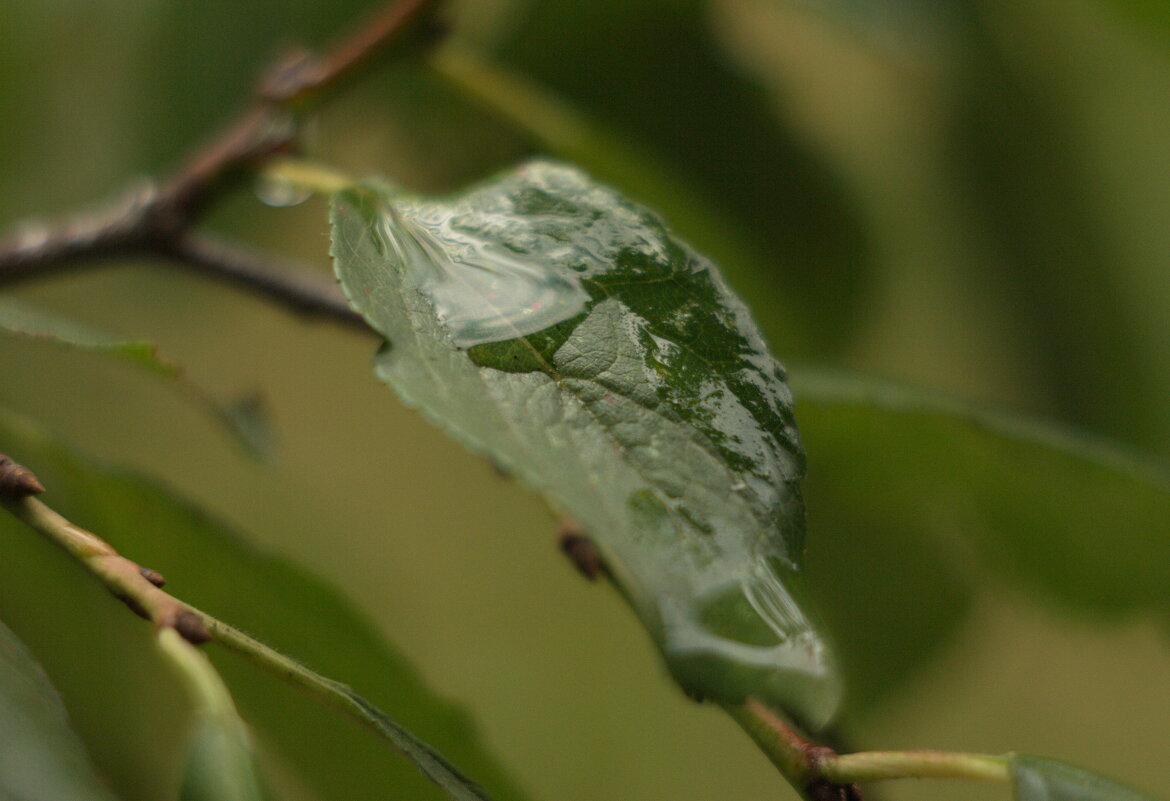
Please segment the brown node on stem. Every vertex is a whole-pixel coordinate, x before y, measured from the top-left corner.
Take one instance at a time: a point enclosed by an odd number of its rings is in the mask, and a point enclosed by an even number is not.
[[[857,784],[837,784],[822,778],[815,778],[805,787],[806,795],[813,801],[863,801],[863,797],[860,789]],[[805,750],[805,757],[814,777],[819,770],[821,764],[837,756],[837,752],[828,746],[810,745]]]
[[[0,497],[12,500],[18,500],[22,498],[43,493],[45,488],[31,471],[5,455],[0,454]]]
[[[175,612],[170,624],[184,639],[193,644],[198,645],[208,642],[212,639],[211,633],[197,614],[188,609],[181,609]]]
[[[595,580],[604,568],[604,563],[596,547],[575,521],[565,519],[560,524],[557,531],[559,546],[580,573],[590,580]]]
[[[166,583],[165,577],[159,572],[150,568],[140,566],[139,571],[140,575],[153,585],[160,588],[164,587]]]

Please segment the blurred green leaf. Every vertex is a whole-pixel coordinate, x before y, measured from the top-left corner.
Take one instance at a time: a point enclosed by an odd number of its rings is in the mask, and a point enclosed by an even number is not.
[[[152,343],[140,340],[127,340],[13,299],[0,297],[0,331],[14,335],[49,341],[56,344],[79,349],[111,354],[144,369],[169,378],[177,378],[183,374],[180,366],[158,355],[156,346]]]
[[[112,801],[113,796],[98,778],[88,760],[81,743],[71,728],[60,698],[40,667],[13,633],[0,621],[0,797],[25,801]]]
[[[265,797],[247,727],[240,718],[228,690],[205,655],[172,628],[159,630],[157,641],[160,651],[187,689],[195,707],[191,738],[180,796],[181,801],[263,801]]]
[[[201,386],[187,377],[181,366],[159,355],[155,343],[139,340],[128,340],[22,302],[0,296],[0,333],[47,341],[61,346],[111,355],[135,366],[170,380],[174,388],[187,400],[202,408],[222,423],[235,440],[250,454],[259,458],[269,457],[274,450],[273,435],[260,398],[254,397],[228,404],[220,402]]]
[[[320,672],[361,689],[364,695],[484,783],[496,800],[524,798],[476,738],[463,712],[431,691],[411,667],[336,592],[290,564],[250,548],[225,527],[194,510],[149,481],[88,462],[31,425],[0,414],[0,444],[9,455],[33,469],[48,489],[46,499],[73,521],[100,534],[127,556],[164,572],[175,595],[247,631],[255,631],[280,651],[297,656]],[[43,559],[45,545],[12,520],[0,518],[0,543],[6,563],[21,579],[4,583],[3,601],[32,637],[49,630],[37,646],[71,668],[84,665],[69,691],[78,704],[102,707],[110,697],[123,700],[100,718],[100,736],[113,753],[141,750],[139,739],[167,721],[133,714],[140,689],[150,687],[160,666],[142,658],[139,625],[121,630],[104,619],[108,612],[136,623],[118,604],[85,583],[71,584],[68,563]],[[328,799],[366,799],[373,792],[421,799],[445,797],[408,763],[387,751],[385,744],[333,711],[234,656],[213,654],[242,711],[264,741],[279,746],[288,761]],[[66,612],[50,626],[38,610],[52,609],[56,591],[83,594],[69,599]],[[80,641],[61,641],[61,631],[75,628],[78,638],[93,630],[106,632],[98,647],[80,648]],[[115,663],[90,665],[85,661],[98,652]],[[85,680],[91,670],[102,682],[92,685]]]
[[[267,797],[263,791],[251,746],[241,720],[238,725],[204,713],[197,713],[191,728],[191,740],[180,793],[180,801],[261,801]]]
[[[819,509],[840,506],[861,510],[854,516],[860,526],[869,518],[881,530],[900,528],[943,535],[934,544],[940,580],[962,584],[963,548],[944,535],[961,531],[990,564],[1051,600],[1104,617],[1145,612],[1164,619],[1170,611],[1170,537],[1170,476],[1164,467],[1115,445],[1076,432],[887,383],[824,373],[801,373],[794,382],[800,399],[798,410],[814,478],[809,490],[814,526]],[[922,555],[899,548],[868,568],[875,573],[891,572],[895,581],[905,581],[898,569],[902,559]],[[868,596],[850,610],[873,626],[898,631],[903,624],[895,617],[874,618]],[[859,532],[817,530],[812,540],[850,538]],[[928,583],[903,590],[933,600]],[[828,574],[817,578],[841,586],[850,578]],[[832,473],[823,495],[815,476]]]
[[[1079,768],[1047,759],[1023,755],[1017,755],[1012,758],[1010,766],[1015,801],[1150,801],[1149,797],[1141,795],[1130,789],[1101,776]]]
[[[487,455],[543,494],[560,512],[576,521],[597,546],[610,573],[658,643],[675,677],[690,693],[736,703],[750,693],[819,727],[835,709],[839,687],[827,645],[801,606],[797,569],[805,531],[799,481],[804,468],[782,368],[773,360],[742,303],[727,288],[713,265],[673,237],[656,216],[570,167],[535,161],[461,196],[442,201],[401,198],[376,185],[342,192],[334,200],[332,249],[343,288],[354,305],[390,343],[377,359],[377,374],[464,444]]]
[[[940,651],[968,617],[975,587],[968,570],[955,564],[954,550],[937,536],[932,514],[903,514],[904,507],[878,494],[867,471],[879,457],[858,452],[874,443],[864,437],[850,439],[857,430],[825,430],[836,425],[837,418],[801,392],[797,399],[803,439],[810,448],[810,474],[804,483],[809,512],[809,544],[804,561],[809,591],[836,643],[847,687],[845,715],[865,714],[896,697]]]
[[[701,191],[678,167],[658,157],[655,153],[603,127],[535,81],[464,49],[447,47],[432,61],[438,72],[471,97],[534,138],[546,152],[585,168],[599,179],[624,188],[635,199],[657,210],[674,230],[684,232],[689,241],[720,264],[739,271],[739,284],[749,295],[753,289],[765,292],[769,282],[762,280],[758,269],[770,259],[745,228],[744,222]],[[788,342],[805,335],[796,324],[801,312],[786,294],[772,292],[769,314],[778,339]]]
[[[680,234],[713,257],[744,294],[789,298],[796,319],[770,319],[767,309],[758,309],[764,329],[783,334],[788,352],[825,353],[845,339],[858,319],[858,306],[867,296],[870,266],[860,215],[837,175],[800,136],[777,121],[768,94],[732,69],[703,2],[663,2],[659,0],[609,0],[592,3],[551,0],[526,4],[512,13],[492,45],[495,59],[546,89],[625,146],[626,152],[651,154],[655,174],[668,173],[721,212],[718,223],[742,242],[736,252],[722,252],[717,243],[671,219]],[[645,170],[615,180],[617,186],[656,209],[669,209],[672,199],[659,196],[656,185],[640,183]],[[736,254],[759,254],[748,264],[734,260]]]
[[[1116,262],[1122,254],[1113,250],[1105,199],[1093,171],[1092,146],[1074,106],[1020,57],[1035,45],[1005,34],[995,14],[973,2],[966,9],[955,57],[954,111],[949,134],[948,157],[952,189],[968,198],[970,223],[988,253],[980,268],[1001,284],[1002,306],[1030,359],[1030,378],[1046,386],[1046,403],[1066,422],[1135,443],[1148,442],[1153,434],[1165,435],[1165,405],[1133,310],[1135,301]]]

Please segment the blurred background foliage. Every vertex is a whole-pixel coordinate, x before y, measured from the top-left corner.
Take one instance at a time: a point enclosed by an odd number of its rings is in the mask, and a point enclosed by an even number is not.
[[[477,53],[538,92],[543,102],[506,113],[421,58],[387,64],[326,108],[307,129],[306,152],[356,175],[380,173],[419,191],[449,190],[539,151],[567,155],[668,215],[682,233],[719,260],[800,382],[815,364],[872,374],[1051,419],[1163,459],[1170,450],[1170,224],[1170,5],[1162,0],[706,0],[492,0],[454,5],[452,48]],[[687,703],[670,685],[634,620],[612,593],[582,583],[555,551],[550,518],[537,501],[399,406],[369,371],[370,338],[292,319],[248,298],[155,265],[126,263],[18,287],[12,296],[127,336],[147,337],[223,398],[263,393],[282,446],[273,465],[248,460],[213,423],[158,382],[115,361],[0,337],[0,403],[109,461],[160,477],[269,552],[309,567],[408,657],[433,690],[459,702],[515,782],[539,800],[762,798],[787,794],[767,762],[717,712]],[[1165,795],[1170,769],[1157,755],[1170,733],[1165,599],[1142,584],[1132,602],[1087,618],[1045,600],[1062,595],[1062,544],[1035,530],[1040,555],[969,535],[973,525],[1003,537],[1001,508],[1049,503],[1075,518],[1079,496],[1063,484],[1036,495],[1028,459],[954,448],[808,403],[801,408],[809,454],[809,577],[839,635],[855,688],[842,731],[852,747],[1030,751],[1081,763]],[[363,0],[59,0],[0,5],[0,221],[58,216],[174,164],[244,104],[257,71],[286,45],[325,43],[373,8]],[[176,689],[152,662],[143,629],[54,558],[1,537],[0,613],[54,677],[100,769],[124,799],[160,798],[177,766]],[[272,210],[246,192],[221,205],[208,225],[327,271],[324,204]],[[371,798],[379,748],[331,749],[317,769],[281,742],[269,758],[288,798]],[[921,784],[883,789],[883,798],[1000,799],[1002,789]],[[1108,575],[1112,535],[1128,526],[1125,505],[1086,523]],[[540,115],[568,109],[593,135],[577,141],[549,132]],[[275,730],[315,720],[307,705],[265,688],[285,716]],[[261,602],[262,572],[238,578],[239,607]],[[1150,513],[1138,521],[1158,554],[1170,520]],[[976,513],[964,507],[964,459],[980,477]],[[332,665],[370,685],[379,675],[357,657]],[[1028,559],[1048,563],[1045,592],[1025,578]]]

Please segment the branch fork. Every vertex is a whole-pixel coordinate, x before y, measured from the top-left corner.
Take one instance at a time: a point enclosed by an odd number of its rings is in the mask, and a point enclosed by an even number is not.
[[[330,97],[344,82],[365,69],[428,18],[438,0],[402,0],[389,6],[321,57],[305,50],[292,51],[274,62],[257,83],[250,107],[167,180],[138,182],[111,206],[48,224],[26,223],[0,241],[0,288],[101,261],[136,256],[155,257],[254,292],[297,313],[315,315],[366,331],[365,322],[350,308],[333,282],[306,268],[288,264],[198,231],[196,227],[213,203],[262,171],[274,158],[295,152],[301,114]]]

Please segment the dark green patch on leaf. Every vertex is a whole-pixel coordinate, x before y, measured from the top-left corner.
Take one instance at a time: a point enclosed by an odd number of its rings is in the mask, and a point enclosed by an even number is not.
[[[553,374],[553,355],[563,345],[578,323],[585,318],[581,315],[520,339],[474,345],[468,349],[468,356],[478,365],[518,373],[541,371]]]

